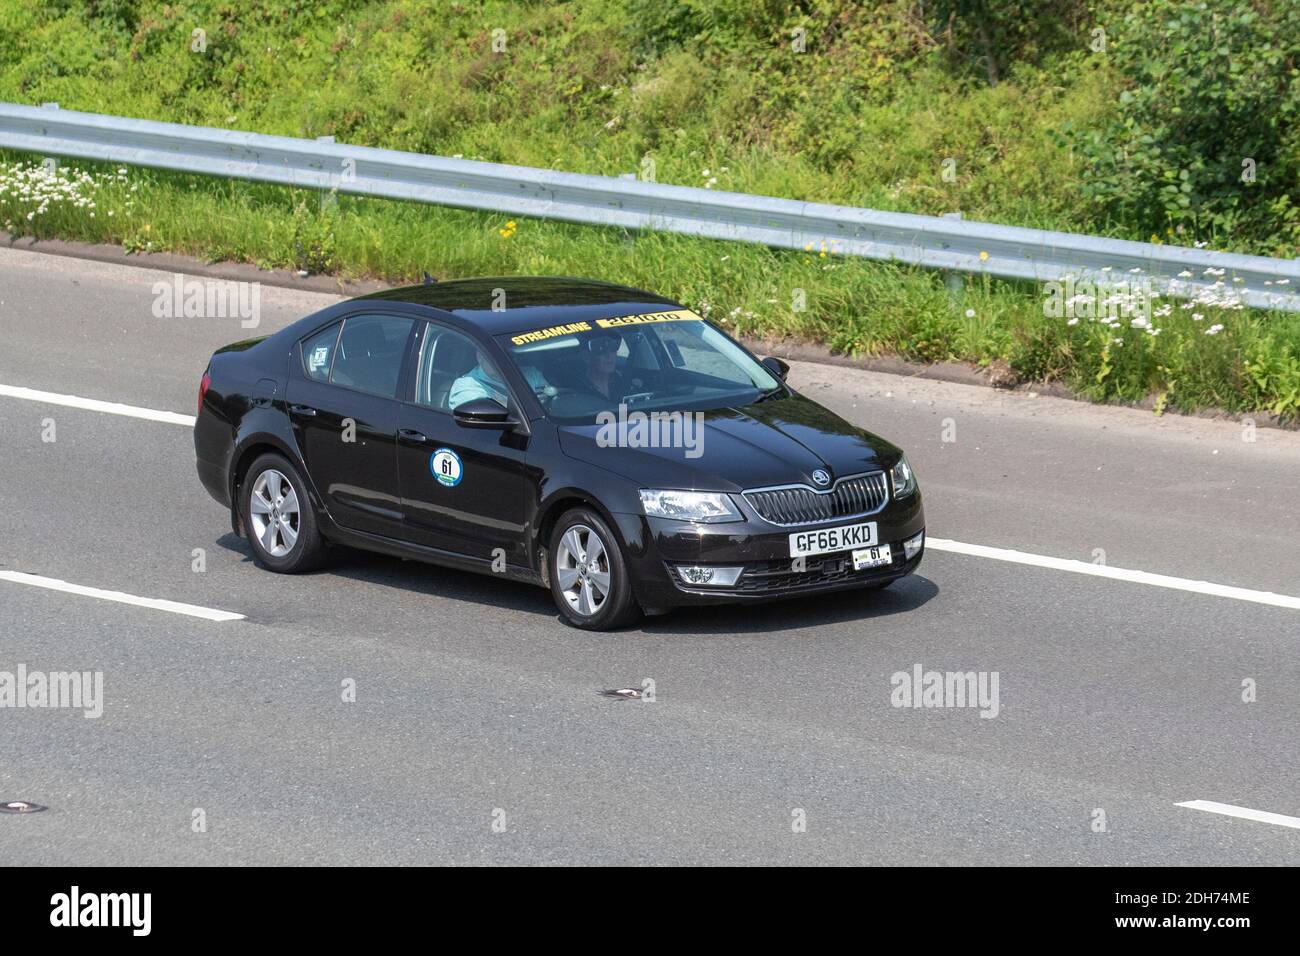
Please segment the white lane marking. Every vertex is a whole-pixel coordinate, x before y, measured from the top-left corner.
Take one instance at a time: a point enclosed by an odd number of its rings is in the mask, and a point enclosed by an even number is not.
[[[931,549],[1123,581],[1300,610],[1300,597],[1218,584],[1135,570],[1112,567],[1071,559],[1051,557],[1007,549],[970,544],[926,536],[926,546]]]
[[[0,580],[131,605],[195,617],[216,622],[243,620],[245,615],[167,600],[142,597],[129,594],[72,584],[61,580],[19,572],[0,570]]]
[[[0,384],[0,396],[71,407],[111,414],[194,427],[195,417],[177,413],[74,396]]]
[[[1291,596],[1169,576],[1142,571],[1116,568],[1079,561],[966,543],[926,536],[926,545],[932,549],[1082,574],[1300,610],[1300,597]],[[0,384],[0,396],[64,405],[95,411],[194,427],[195,417],[180,414]]]
[[[1195,800],[1177,803],[1176,806],[1286,827],[1300,830],[1300,818],[1205,800]]]

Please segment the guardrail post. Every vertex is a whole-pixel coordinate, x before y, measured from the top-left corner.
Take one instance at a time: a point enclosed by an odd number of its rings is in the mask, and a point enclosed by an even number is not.
[[[636,231],[625,228],[621,231],[623,232],[622,240],[625,246],[634,246],[637,239]],[[617,174],[619,180],[634,182],[640,181],[640,175],[636,171]]]
[[[965,282],[963,274],[949,270],[944,272],[944,280],[950,302],[954,305],[960,305],[964,298]],[[943,214],[941,218],[963,220],[963,214],[959,211]]]
[[[330,188],[325,188],[320,191],[320,210],[322,213],[337,206],[337,196],[334,190]],[[333,135],[315,137],[317,142],[333,144],[336,141]]]
[[[44,156],[42,162],[46,176],[52,177],[56,176],[58,168],[58,158],[51,156]],[[41,108],[56,110],[60,108],[58,102],[47,102],[41,104]]]

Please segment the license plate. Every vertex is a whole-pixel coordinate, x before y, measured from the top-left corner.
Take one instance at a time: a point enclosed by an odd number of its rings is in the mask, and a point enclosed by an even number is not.
[[[791,557],[797,557],[857,549],[877,545],[877,527],[875,521],[820,530],[799,532],[789,535],[789,551]]]
[[[872,547],[855,550],[852,553],[853,566],[855,571],[891,564],[892,558],[889,544],[885,544],[876,547]]]

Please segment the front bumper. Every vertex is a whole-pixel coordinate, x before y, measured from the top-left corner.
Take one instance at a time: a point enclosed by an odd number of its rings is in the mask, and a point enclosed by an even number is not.
[[[793,528],[773,526],[745,509],[746,521],[717,524],[695,524],[634,514],[613,515],[623,540],[634,592],[643,608],[660,608],[772,600],[882,584],[914,572],[924,556],[924,549],[907,560],[902,543],[925,529],[920,490],[900,501],[891,500],[882,512],[859,519],[844,519]],[[798,571],[789,555],[790,533],[861,522],[876,521],[879,542],[891,545],[891,565],[854,572],[848,551],[807,557]],[[675,571],[678,565],[744,566],[743,571],[733,587],[692,587]]]

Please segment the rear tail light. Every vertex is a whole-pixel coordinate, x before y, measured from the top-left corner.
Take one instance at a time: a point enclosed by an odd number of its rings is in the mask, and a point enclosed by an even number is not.
[[[211,376],[206,370],[201,379],[198,397],[198,413],[201,414],[203,407],[206,395],[211,383]]]

